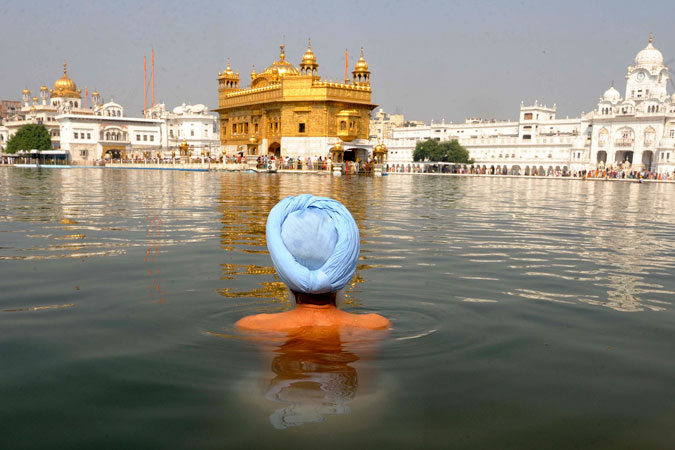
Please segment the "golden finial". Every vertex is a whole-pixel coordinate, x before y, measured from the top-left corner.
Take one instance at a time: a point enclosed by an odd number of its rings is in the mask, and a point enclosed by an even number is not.
[[[614,80],[612,80],[611,85],[612,89],[614,86]]]
[[[228,56],[227,63],[227,69],[231,69],[230,64],[230,59]]]
[[[650,31],[649,43],[652,43],[653,41],[652,31],[651,33]]]
[[[67,73],[66,67],[67,67],[66,61],[64,58],[64,65],[63,63],[64,71],[64,75],[68,74]]]
[[[311,50],[311,38],[308,38],[308,49]]]
[[[360,55],[362,59],[364,56],[364,50],[362,45],[361,50],[361,55]]]
[[[280,47],[280,61],[284,61],[285,57],[285,44],[281,44]]]

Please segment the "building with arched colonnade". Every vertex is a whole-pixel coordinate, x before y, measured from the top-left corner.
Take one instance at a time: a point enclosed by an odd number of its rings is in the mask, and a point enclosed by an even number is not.
[[[515,173],[544,175],[557,172],[577,172],[608,168],[628,171],[641,170],[672,174],[675,169],[675,94],[668,94],[669,69],[664,64],[663,54],[654,47],[651,34],[647,46],[638,52],[633,63],[627,70],[624,96],[612,85],[604,93],[594,110],[579,117],[562,119],[556,117],[556,104],[551,107],[537,103],[528,106],[521,102],[519,119],[515,121],[482,120],[471,118],[460,124],[445,123],[416,126],[398,127],[392,130],[392,139],[385,140],[389,153],[389,162],[401,164],[412,162],[412,153],[417,142],[427,139],[444,140],[456,140],[467,149],[478,167]]]

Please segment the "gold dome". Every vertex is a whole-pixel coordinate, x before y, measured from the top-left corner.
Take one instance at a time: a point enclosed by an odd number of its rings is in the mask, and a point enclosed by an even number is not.
[[[306,52],[303,54],[301,65],[315,65],[317,62],[316,57],[311,48],[311,38],[308,43],[308,47]]]
[[[76,85],[74,81],[67,76],[66,62],[64,60],[64,72],[62,77],[55,81],[54,86],[52,93],[52,97],[60,97],[81,98],[80,94],[78,93]]]
[[[24,94],[30,94],[30,90],[26,88],[21,92]]]
[[[250,74],[251,79],[253,80],[257,77],[257,73],[255,69],[255,65],[253,65],[253,68]]]
[[[43,85],[42,87],[41,85],[40,91],[46,91],[48,90],[47,86]]]
[[[92,91],[92,96],[97,96],[99,95],[98,91],[94,91],[93,93]]]
[[[38,97],[33,97],[32,101],[33,100],[35,102],[39,101],[38,100]]]
[[[280,60],[275,62],[259,74],[259,76],[265,76],[274,80],[287,76],[296,76],[300,75],[299,70],[292,64],[285,60],[285,45],[281,45]]]
[[[384,153],[388,151],[387,147],[382,143],[378,143],[374,148],[374,152],[377,153]]]
[[[230,61],[229,57],[227,62],[227,66],[226,70],[223,73],[223,75],[234,76],[234,73],[230,65]]]
[[[368,65],[364,58],[363,46],[362,48],[361,46],[361,53],[360,57],[355,66],[355,71],[363,72],[367,72],[369,69]]]

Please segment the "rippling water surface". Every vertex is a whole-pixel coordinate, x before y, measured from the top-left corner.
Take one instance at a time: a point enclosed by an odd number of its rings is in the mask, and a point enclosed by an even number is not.
[[[41,170],[0,167],[0,448],[433,448],[674,448],[675,438],[675,185],[570,180],[404,176],[335,178],[327,175],[202,173],[97,169]],[[344,294],[343,308],[355,313],[375,311],[392,319],[393,329],[385,335],[357,340],[334,334],[276,337],[243,335],[232,328],[235,321],[250,313],[284,311],[292,306],[266,252],[264,230],[267,213],[282,197],[306,192],[338,198],[350,209],[361,229],[361,261],[355,278]]]

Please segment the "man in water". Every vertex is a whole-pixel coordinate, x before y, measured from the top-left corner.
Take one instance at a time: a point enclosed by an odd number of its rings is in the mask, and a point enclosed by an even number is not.
[[[350,282],[355,273],[360,249],[358,227],[348,210],[337,200],[305,194],[298,196],[285,198],[274,207],[269,214],[266,227],[267,245],[277,273],[290,290],[296,302],[296,307],[289,311],[273,314],[261,314],[244,317],[235,324],[239,328],[251,330],[291,332],[306,327],[347,327],[359,329],[386,329],[390,324],[389,320],[377,314],[352,314],[337,309],[336,294]]]

